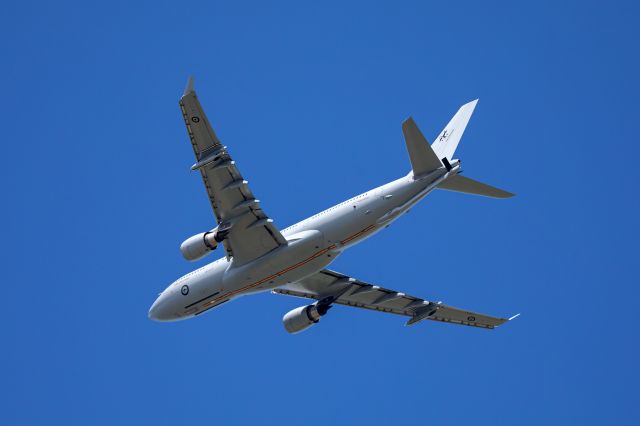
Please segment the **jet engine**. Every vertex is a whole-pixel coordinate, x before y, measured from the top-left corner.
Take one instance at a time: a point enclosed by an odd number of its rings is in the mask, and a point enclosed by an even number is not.
[[[184,258],[189,261],[195,261],[201,259],[212,251],[216,249],[217,245],[225,239],[229,231],[228,229],[221,230],[217,227],[210,231],[197,234],[185,240],[180,246],[180,250]]]
[[[318,303],[300,307],[292,310],[283,316],[283,323],[286,331],[293,334],[298,333],[308,328],[312,325],[319,322],[320,317],[325,315],[331,306],[330,304]]]

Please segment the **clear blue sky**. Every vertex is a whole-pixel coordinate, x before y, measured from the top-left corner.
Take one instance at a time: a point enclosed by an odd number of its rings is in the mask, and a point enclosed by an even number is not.
[[[638,231],[639,10],[635,2],[321,2],[268,4],[264,2],[62,2],[4,2],[0,17],[1,85],[2,282],[0,424],[206,424],[229,425],[426,424],[441,425],[638,424]],[[492,332],[429,322],[407,328],[402,318],[338,307],[308,332],[290,337],[281,326],[281,315],[302,303],[295,299],[267,294],[244,298],[194,320],[171,324],[149,322],[146,312],[160,290],[196,265],[183,261],[177,249],[184,238],[213,226],[213,218],[199,176],[188,170],[194,160],[176,101],[191,73],[209,117],[269,215],[282,228],[356,194],[408,173],[409,165],[399,124],[411,114],[431,140],[463,102],[481,98],[458,151],[468,175],[518,193],[513,200],[493,200],[438,191],[390,228],[343,255],[331,266],[339,271],[406,292],[497,315],[523,314],[517,321]]]

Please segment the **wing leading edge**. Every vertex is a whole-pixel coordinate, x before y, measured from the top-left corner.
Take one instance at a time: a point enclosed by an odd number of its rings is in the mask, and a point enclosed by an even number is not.
[[[229,227],[230,230],[227,237],[223,242],[228,258],[233,257],[236,264],[244,264],[263,255],[280,246],[287,244],[286,240],[261,207],[230,155],[226,146],[222,145],[204,112],[193,87],[193,80],[189,79],[186,89],[179,103],[196,159],[192,169],[200,171],[211,205],[219,226]]]
[[[490,329],[494,328],[516,317],[506,318],[501,318],[464,310],[402,293],[358,280],[337,272],[324,270],[302,280],[273,290],[273,293],[318,300],[335,295],[339,295],[334,303],[395,314],[410,317],[405,325],[411,325],[424,320],[430,320]]]

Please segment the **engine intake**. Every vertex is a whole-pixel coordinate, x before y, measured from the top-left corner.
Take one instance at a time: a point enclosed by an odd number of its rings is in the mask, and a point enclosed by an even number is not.
[[[286,331],[292,334],[298,333],[308,328],[314,324],[319,322],[321,316],[325,315],[332,305],[328,304],[324,304],[316,303],[311,305],[299,307],[288,312],[283,318],[283,323]]]
[[[219,243],[222,242],[229,232],[228,228],[222,231],[217,227],[210,231],[197,234],[185,240],[180,246],[180,250],[184,258],[189,261],[195,261],[201,259],[212,251],[216,249]]]

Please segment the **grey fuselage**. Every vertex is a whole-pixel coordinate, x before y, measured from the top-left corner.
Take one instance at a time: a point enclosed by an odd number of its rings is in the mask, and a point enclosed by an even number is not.
[[[149,311],[149,318],[162,321],[174,321],[190,318],[243,295],[266,291],[300,280],[323,269],[332,262],[347,248],[362,241],[387,226],[423,198],[443,180],[460,171],[459,162],[455,161],[450,171],[441,168],[424,176],[413,177],[413,173],[374,189],[370,190],[284,229],[282,233],[287,240],[287,245],[279,247],[261,257],[243,265],[235,266],[233,259],[221,258],[183,276],[165,289],[156,300]]]

